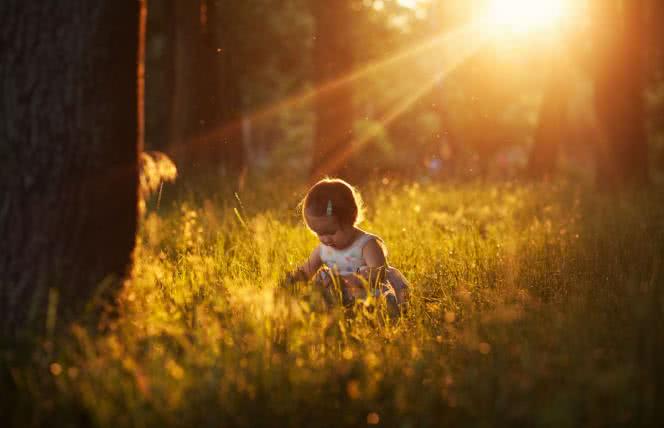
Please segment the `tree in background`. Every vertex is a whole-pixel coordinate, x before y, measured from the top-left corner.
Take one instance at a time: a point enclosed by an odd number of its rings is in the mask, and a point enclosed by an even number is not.
[[[174,65],[174,45],[176,18],[174,0],[149,1],[149,12],[147,16],[145,65],[146,69],[145,96],[145,107],[146,121],[145,150],[168,151],[171,143],[171,132],[173,117],[175,72]]]
[[[330,90],[321,90],[330,82],[348,75],[353,69],[353,45],[351,36],[353,29],[353,2],[348,0],[331,0],[327,1],[311,0],[311,5],[315,31],[313,51],[314,77],[314,85],[318,91],[315,100],[315,109],[316,113],[312,162],[311,169],[313,178],[316,179],[323,175],[343,175],[345,159],[341,159],[343,153],[349,149],[354,126],[353,93],[351,85],[339,85]]]
[[[62,1],[37,5],[19,0],[8,0],[0,3],[0,23],[3,53],[0,63],[2,91],[0,138],[2,198],[0,210],[0,324],[3,336],[12,335],[36,324],[53,328],[56,319],[80,314],[92,296],[100,292],[100,283],[105,283],[105,292],[117,290],[131,263],[137,225],[139,130],[137,83],[137,61],[139,49],[139,2],[119,2],[107,0]]]
[[[313,37],[312,19],[308,0],[254,0],[238,3],[233,7],[232,30],[239,34],[234,57],[238,68],[244,113],[242,122],[243,140],[247,157],[247,167],[258,169],[267,167],[281,169],[296,166],[304,178],[308,172],[306,166],[311,156],[312,103],[291,101],[299,98],[310,86]]]
[[[648,119],[647,127],[650,139],[650,145],[652,157],[652,163],[660,174],[664,173],[664,27],[660,24],[664,18],[664,2],[657,0],[646,0],[647,19],[647,34],[646,45],[647,49],[646,66],[648,89],[647,107]]]
[[[237,62],[240,35],[233,28],[234,8],[239,7],[233,2],[219,2],[215,0],[174,0],[172,4],[175,9],[174,42],[174,84],[172,100],[172,116],[171,147],[169,151],[174,157],[184,175],[199,173],[209,173],[216,170],[229,177],[239,177],[245,165],[244,149],[242,145],[240,120],[242,109],[239,69]]]
[[[568,90],[572,79],[568,70],[564,45],[551,46],[547,49],[546,60],[548,76],[546,80],[538,117],[538,122],[533,140],[533,146],[529,155],[526,174],[532,178],[539,179],[551,177],[556,171],[561,145],[567,137],[568,133],[567,119],[569,98]]]
[[[647,138],[645,126],[644,81],[645,4],[643,0],[632,0],[625,2],[610,0],[595,0],[593,4],[595,23],[595,65],[594,72],[595,106],[600,125],[601,140],[599,144],[597,172],[597,179],[599,184],[610,187],[617,184],[630,182],[640,184],[648,182],[648,153]]]
[[[317,2],[310,0],[271,0],[236,2],[166,0],[152,3],[153,30],[173,35],[154,40],[153,50],[161,52],[162,61],[148,69],[149,132],[151,148],[160,150],[160,134],[173,121],[176,138],[171,151],[186,174],[186,164],[209,165],[195,169],[203,174],[220,168],[235,175],[251,164],[263,172],[302,171],[311,158],[312,174],[401,175],[437,174],[461,176],[490,175],[512,176],[525,167],[532,177],[552,175],[564,141],[570,138],[563,123],[567,119],[581,121],[566,111],[578,96],[572,87],[586,86],[601,66],[584,75],[572,73],[575,61],[565,57],[577,55],[560,50],[579,50],[588,60],[589,36],[570,42],[558,29],[550,34],[551,47],[543,41],[545,32],[486,40],[480,50],[453,67],[425,95],[419,92],[430,78],[463,54],[465,43],[442,42],[420,49],[429,39],[454,33],[485,11],[485,0],[431,0],[418,3],[393,0],[357,0]],[[651,108],[649,137],[656,135],[659,124]],[[600,166],[609,169],[608,144],[603,145]],[[586,171],[588,165],[582,161],[569,163]],[[655,0],[641,0],[652,5],[662,8]],[[175,13],[175,8],[185,8],[184,13]]]

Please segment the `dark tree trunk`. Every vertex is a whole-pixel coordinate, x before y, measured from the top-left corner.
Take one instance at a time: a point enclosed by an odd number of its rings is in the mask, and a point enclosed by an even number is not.
[[[537,126],[534,138],[534,144],[528,160],[527,171],[529,177],[536,179],[541,179],[549,177],[555,172],[560,150],[560,146],[567,134],[567,86],[570,80],[565,72],[565,68],[562,63],[562,56],[551,55],[550,72],[541,104]]]
[[[146,89],[146,125],[145,150],[168,151],[171,137],[171,130],[175,77],[174,63],[175,27],[176,22],[174,0],[152,0],[149,5],[146,39]]]
[[[175,84],[173,102],[172,146],[171,151],[185,176],[221,171],[225,175],[233,177],[240,175],[246,164],[241,131],[241,99],[238,70],[236,62],[238,45],[233,38],[234,34],[228,27],[233,18],[225,10],[233,6],[227,5],[218,8],[214,0],[175,0],[176,21],[175,48]]]
[[[172,104],[171,140],[169,154],[174,158],[181,176],[192,162],[193,156],[188,146],[191,138],[198,126],[192,128],[195,118],[194,110],[192,106],[194,97],[192,87],[196,79],[196,70],[197,66],[194,62],[197,57],[194,50],[198,44],[199,25],[199,1],[191,1],[173,0],[170,4],[174,9],[173,61],[174,74]]]
[[[316,115],[311,174],[313,179],[326,175],[345,175],[346,166],[350,157],[354,118],[353,105],[353,93],[351,85],[346,84],[340,85],[328,91],[321,90],[327,82],[342,78],[353,70],[353,57],[351,36],[353,12],[351,8],[352,2],[345,0],[331,0],[327,1],[311,0],[315,26],[315,33],[313,50],[314,64],[314,82],[318,90],[315,100],[315,109]]]
[[[247,155],[244,148],[242,130],[242,96],[240,88],[241,76],[240,51],[241,35],[235,28],[233,20],[235,19],[234,7],[239,7],[232,2],[216,2],[213,0],[208,0],[210,7],[210,14],[218,24],[211,27],[214,31],[209,40],[214,69],[220,70],[218,74],[220,93],[218,100],[218,122],[223,124],[221,138],[221,150],[220,154],[224,173],[233,177],[242,176],[247,166]]]
[[[1,104],[0,149],[1,198],[0,204],[0,321],[3,335],[12,335],[44,321],[47,306],[57,310],[58,320],[79,314],[91,296],[99,292],[102,281],[108,289],[116,290],[131,264],[137,224],[138,170],[138,139],[137,64],[139,33],[139,1],[120,2],[108,0],[66,1],[38,3],[15,0],[4,0],[0,5],[0,29],[2,52],[0,63]]]
[[[597,180],[600,185],[612,187],[617,184],[631,183],[640,184],[648,182],[648,172],[647,139],[644,120],[644,33],[645,25],[643,0],[623,2],[598,0],[595,3],[597,43],[597,60],[594,79],[595,89],[595,105],[603,137],[599,147]]]

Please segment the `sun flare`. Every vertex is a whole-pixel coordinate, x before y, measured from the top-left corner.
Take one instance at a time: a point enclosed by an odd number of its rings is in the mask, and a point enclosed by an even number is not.
[[[543,31],[550,30],[558,26],[569,12],[569,0],[491,0],[489,4],[488,13],[488,19],[489,25],[495,32],[502,33],[522,34],[536,31]]]

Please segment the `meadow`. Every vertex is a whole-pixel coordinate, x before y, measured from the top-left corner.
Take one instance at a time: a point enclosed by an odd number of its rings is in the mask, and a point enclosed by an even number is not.
[[[34,351],[5,350],[1,358],[3,418],[11,426],[230,426],[559,426],[652,426],[663,422],[664,370],[664,196],[654,189],[607,195],[569,183],[530,184],[508,183],[406,183],[384,180],[361,187],[367,206],[367,220],[360,226],[383,237],[389,250],[389,261],[411,280],[410,305],[399,319],[389,319],[381,302],[369,302],[352,310],[326,309],[319,295],[308,286],[282,287],[281,278],[310,252],[317,240],[303,227],[296,208],[305,187],[276,181],[233,196],[193,191],[157,207],[152,199],[145,210],[135,256],[134,275],[101,325],[57,326],[57,314],[52,314],[46,334]]]

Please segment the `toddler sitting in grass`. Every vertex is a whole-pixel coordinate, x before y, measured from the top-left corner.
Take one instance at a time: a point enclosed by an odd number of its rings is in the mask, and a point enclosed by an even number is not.
[[[341,179],[322,179],[309,190],[302,203],[303,219],[309,230],[316,234],[321,243],[312,252],[307,261],[288,275],[289,282],[306,281],[313,279],[314,285],[320,289],[328,303],[334,302],[339,290],[344,306],[352,305],[356,300],[366,299],[370,292],[375,297],[385,297],[390,314],[398,313],[400,308],[407,300],[407,282],[401,272],[387,264],[385,248],[382,239],[357,227],[362,218],[363,210],[361,197],[353,187]]]

